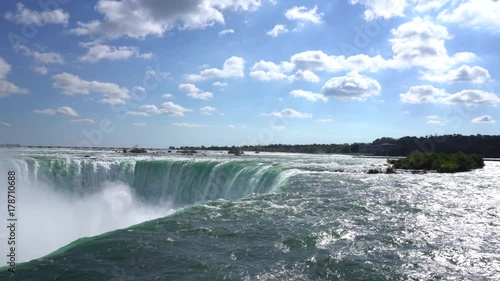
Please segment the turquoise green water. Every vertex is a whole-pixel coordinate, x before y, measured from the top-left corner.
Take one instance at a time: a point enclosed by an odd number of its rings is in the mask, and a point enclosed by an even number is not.
[[[383,167],[384,159],[359,159],[346,156],[276,154],[262,154],[245,157],[232,157],[215,153],[190,157],[171,155],[152,157],[119,155],[107,152],[91,152],[97,160],[83,159],[84,152],[24,150],[8,157],[16,159],[2,162],[0,169],[15,166],[26,179],[18,188],[27,191],[22,195],[26,203],[19,203],[20,216],[20,235],[41,220],[49,229],[23,234],[20,244],[35,249],[42,243],[53,245],[51,249],[42,247],[34,257],[29,250],[17,253],[35,260],[18,265],[15,275],[0,271],[0,280],[432,280],[494,280],[500,278],[500,226],[498,219],[500,212],[500,163],[488,162],[484,170],[450,175],[438,174],[423,174],[368,175],[364,172],[374,167]],[[30,206],[43,213],[30,220],[36,214]],[[52,238],[62,243],[51,243]]]

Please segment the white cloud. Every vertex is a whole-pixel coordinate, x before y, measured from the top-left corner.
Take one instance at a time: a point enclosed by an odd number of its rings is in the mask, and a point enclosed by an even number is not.
[[[358,4],[358,3],[363,5],[367,8],[364,13],[364,18],[370,21],[378,18],[389,19],[393,17],[400,17],[404,16],[404,11],[407,5],[406,0],[349,0],[349,3],[353,5]]]
[[[146,112],[130,111],[128,111],[127,114],[129,115],[136,116],[147,117],[150,115]]]
[[[320,79],[318,75],[317,75],[313,72],[309,70],[299,70],[292,76],[288,78],[292,80],[292,81],[303,80],[310,82],[316,83],[320,81]]]
[[[153,56],[151,53],[142,54],[137,47],[121,46],[111,46],[100,44],[88,46],[88,52],[84,55],[79,58],[80,61],[85,62],[91,63],[95,63],[101,60],[109,60],[113,61],[120,60],[124,60],[134,56],[138,58],[149,59]]]
[[[342,63],[345,57],[341,56],[329,56],[322,51],[318,50],[314,50],[298,53],[292,56],[290,60],[297,69],[304,70],[310,70],[323,71],[336,72],[345,70],[346,68]]]
[[[266,61],[261,60],[253,65],[249,76],[257,80],[265,81],[278,80],[284,80],[290,77],[285,73],[287,73],[293,70],[294,66],[291,62],[281,62],[281,64],[276,64],[272,62]]]
[[[71,32],[80,35],[103,34],[110,38],[126,37],[142,39],[149,35],[159,36],[163,36],[167,30],[177,27],[181,29],[192,29],[203,28],[217,24],[224,24],[225,20],[223,12],[227,10],[251,11],[261,7],[262,0],[240,0],[236,1],[220,0],[165,1],[151,0],[146,1],[126,0],[119,1],[99,0],[94,9],[99,13],[103,15],[103,20],[95,20],[88,22],[77,22],[78,27],[71,30]]]
[[[105,98],[98,101],[99,103],[115,105],[122,105],[126,104],[126,103],[123,99],[119,98]]]
[[[56,52],[42,52],[34,51],[23,45],[18,45],[14,48],[22,50],[23,54],[34,58],[37,64],[63,64],[64,62],[62,55]]]
[[[25,8],[24,4],[18,2],[17,7],[17,13],[7,12],[5,15],[5,19],[12,21],[18,24],[42,26],[48,24],[60,24],[67,25],[70,15],[62,10],[63,9],[58,9],[50,11],[35,11]]]
[[[195,99],[206,100],[213,98],[213,93],[209,92],[204,92],[193,84],[189,83],[183,83],[178,86],[179,90],[184,91],[182,92],[187,92],[187,95]]]
[[[368,97],[380,95],[381,88],[380,84],[375,80],[365,76],[353,73],[347,74],[349,75],[338,77],[334,77],[325,83],[322,89],[323,94],[328,97],[334,97],[338,99],[350,100],[366,100]]]
[[[47,67],[43,66],[32,66],[31,69],[36,72],[42,75],[46,75],[48,72],[48,71]]]
[[[359,72],[368,70],[371,72],[376,72],[381,69],[390,68],[394,68],[394,62],[386,60],[379,55],[372,57],[362,54],[351,56],[347,58],[343,56],[330,56],[319,50],[311,50],[302,52],[292,55],[289,61],[283,61],[279,64],[272,62],[262,60],[253,65],[250,76],[255,79],[264,81],[279,80],[288,80],[290,83],[298,80],[304,80],[310,82],[320,82],[320,77],[314,71],[340,72],[344,71]],[[296,70],[295,74],[289,75],[293,70]]]
[[[234,125],[228,125],[229,128],[234,129],[237,127]]]
[[[10,124],[6,122],[0,122],[0,127],[10,127]]]
[[[316,24],[317,24],[321,23],[322,19],[323,13],[317,13],[317,6],[313,6],[315,7],[311,9],[309,9],[303,6],[299,7],[295,6],[285,12],[285,17],[290,20],[293,20],[303,22],[310,22]]]
[[[312,116],[312,114],[304,113],[299,112],[290,108],[286,108],[278,112],[266,113],[260,115],[263,116],[276,117],[283,118],[311,118]]]
[[[435,115],[429,115],[431,116],[426,116],[427,122],[426,120],[426,124],[435,125],[445,125],[447,123],[444,119],[439,116]]]
[[[144,127],[148,125],[145,123],[141,122],[139,123],[134,123],[132,124],[136,127]]]
[[[193,111],[190,109],[185,108],[179,105],[175,104],[171,102],[166,102],[160,105],[160,110],[164,111],[167,114],[174,116],[184,116],[184,113]]]
[[[314,93],[309,91],[299,90],[292,90],[290,93],[290,95],[296,98],[303,98],[309,101],[315,101],[313,102],[320,100],[324,102],[327,102],[328,98],[323,95],[318,93]]]
[[[29,92],[27,89],[21,88],[10,82],[6,80],[6,76],[10,73],[11,69],[11,65],[6,62],[1,56],[0,58],[0,98],[9,96],[15,94],[28,94]]]
[[[274,26],[273,29],[269,30],[266,34],[270,36],[275,37],[280,36],[278,35],[283,34],[289,32],[287,28],[283,25],[282,24],[278,24]]]
[[[197,124],[183,123],[172,123],[172,125],[180,127],[189,128],[200,128],[207,127],[209,126]]]
[[[500,98],[493,93],[487,92],[480,90],[463,90],[454,94],[448,94],[445,90],[436,88],[429,85],[424,85],[422,86],[415,86],[410,88],[408,92],[400,94],[401,102],[406,103],[419,104],[424,103],[449,104],[462,104],[468,106],[488,105],[495,106],[500,103]]]
[[[449,0],[412,0],[413,4],[413,10],[419,13],[423,13],[427,12],[431,10],[438,10],[443,6],[449,2],[451,1]]]
[[[212,85],[214,86],[221,87],[227,87],[228,85],[229,84],[225,82],[221,82],[217,81],[218,82],[214,82]]]
[[[178,87],[179,90],[185,92],[201,92],[201,89],[197,88],[196,85],[189,83],[180,83]]]
[[[487,105],[491,105],[495,106],[500,103],[500,98],[493,93],[480,90],[463,90],[457,93],[452,94],[447,97],[442,99],[442,102],[446,104],[463,104],[469,106]]]
[[[212,115],[216,110],[217,112],[217,108],[209,106],[205,106],[200,109],[201,113],[205,115]]]
[[[332,122],[334,121],[330,118],[325,118],[327,119],[319,119],[316,121],[324,123],[330,122]]]
[[[46,115],[62,115],[67,116],[78,117],[79,116],[77,112],[73,109],[71,107],[65,106],[64,107],[60,107],[57,109],[34,110],[33,109],[33,113],[37,114]]]
[[[171,98],[174,96],[172,94],[166,93],[164,94],[160,97],[167,99]]]
[[[99,101],[103,103],[116,104],[123,104],[125,103],[124,99],[128,99],[130,98],[128,89],[112,83],[84,80],[75,75],[64,72],[53,76],[52,75],[53,87],[61,89],[63,94],[70,95],[82,94],[85,95],[92,93],[98,93],[103,95],[104,99]]]
[[[95,124],[95,121],[91,119],[75,119],[70,122],[75,123],[82,123]]]
[[[424,73],[422,78],[429,81],[438,82],[466,82],[479,84],[483,83],[490,78],[489,71],[481,67],[476,66],[472,67],[466,65],[462,65],[462,66],[456,69],[450,70],[446,73],[441,73],[436,74],[432,73]]]
[[[213,93],[209,92],[192,92],[187,94],[188,96],[193,98],[195,99],[204,100],[208,100],[213,98]]]
[[[487,115],[484,115],[479,117],[471,119],[472,124],[473,123],[495,123],[496,121],[491,116]]]
[[[451,11],[447,10],[440,13],[437,18],[442,21],[450,23],[454,23],[463,26],[472,28],[489,30],[495,32],[500,32],[500,2],[491,0],[467,0],[469,1],[464,1],[455,9]]]
[[[392,44],[393,58],[390,62],[392,68],[402,69],[406,68],[410,68],[415,66],[433,70],[435,72],[444,72],[454,65],[460,63],[472,61],[476,58],[475,54],[466,52],[457,53],[450,57],[445,46],[445,41],[452,38],[445,27],[417,17],[410,22],[405,23],[396,28],[391,31],[393,38],[389,40]]]
[[[220,36],[223,36],[229,34],[233,34],[234,32],[234,30],[232,29],[226,29],[221,31],[217,34]]]
[[[445,90],[436,88],[430,85],[424,85],[422,86],[415,86],[410,88],[408,92],[400,94],[400,98],[401,102],[406,103],[414,104],[427,103],[436,103],[448,95]]]
[[[186,79],[191,82],[195,82],[202,81],[210,79],[224,79],[236,77],[244,77],[244,70],[245,60],[240,57],[233,56],[226,60],[223,65],[222,69],[215,68],[207,69],[202,70],[199,74],[190,74],[186,75]]]

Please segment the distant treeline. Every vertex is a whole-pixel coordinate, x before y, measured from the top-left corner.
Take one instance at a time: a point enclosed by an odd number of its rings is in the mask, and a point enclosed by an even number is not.
[[[420,137],[406,136],[398,139],[394,138],[385,137],[377,139],[371,143],[333,144],[310,144],[306,145],[300,144],[294,145],[282,144],[260,145],[255,146],[247,145],[240,147],[245,151],[278,152],[301,153],[360,153],[360,147],[368,145],[374,145],[391,144],[390,148],[378,155],[397,156],[407,156],[414,151],[444,153],[453,153],[462,152],[468,154],[479,154],[485,157],[496,158],[500,158],[500,136],[482,135],[473,135],[467,136],[456,134],[451,135],[433,136]],[[212,150],[224,150],[228,151],[231,147],[226,146],[194,147],[186,147],[184,146],[179,149]]]

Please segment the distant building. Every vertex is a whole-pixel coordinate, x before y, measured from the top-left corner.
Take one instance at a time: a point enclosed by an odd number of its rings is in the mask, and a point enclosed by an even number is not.
[[[380,155],[390,155],[394,153],[399,147],[398,145],[388,143],[384,143],[382,144],[371,144],[361,145],[358,152],[363,154]]]

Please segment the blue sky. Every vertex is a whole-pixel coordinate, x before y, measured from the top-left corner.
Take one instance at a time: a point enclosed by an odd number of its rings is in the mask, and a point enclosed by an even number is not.
[[[4,37],[0,44],[0,143],[19,143],[27,145],[120,146],[166,147],[172,145],[232,145],[282,143],[321,143],[368,142],[383,136],[447,134],[498,134],[500,117],[498,107],[500,103],[498,78],[500,74],[500,2],[489,0],[346,0],[342,1],[214,0],[162,1],[158,0],[86,1],[53,0],[49,1],[5,1],[0,4],[0,33]]]

